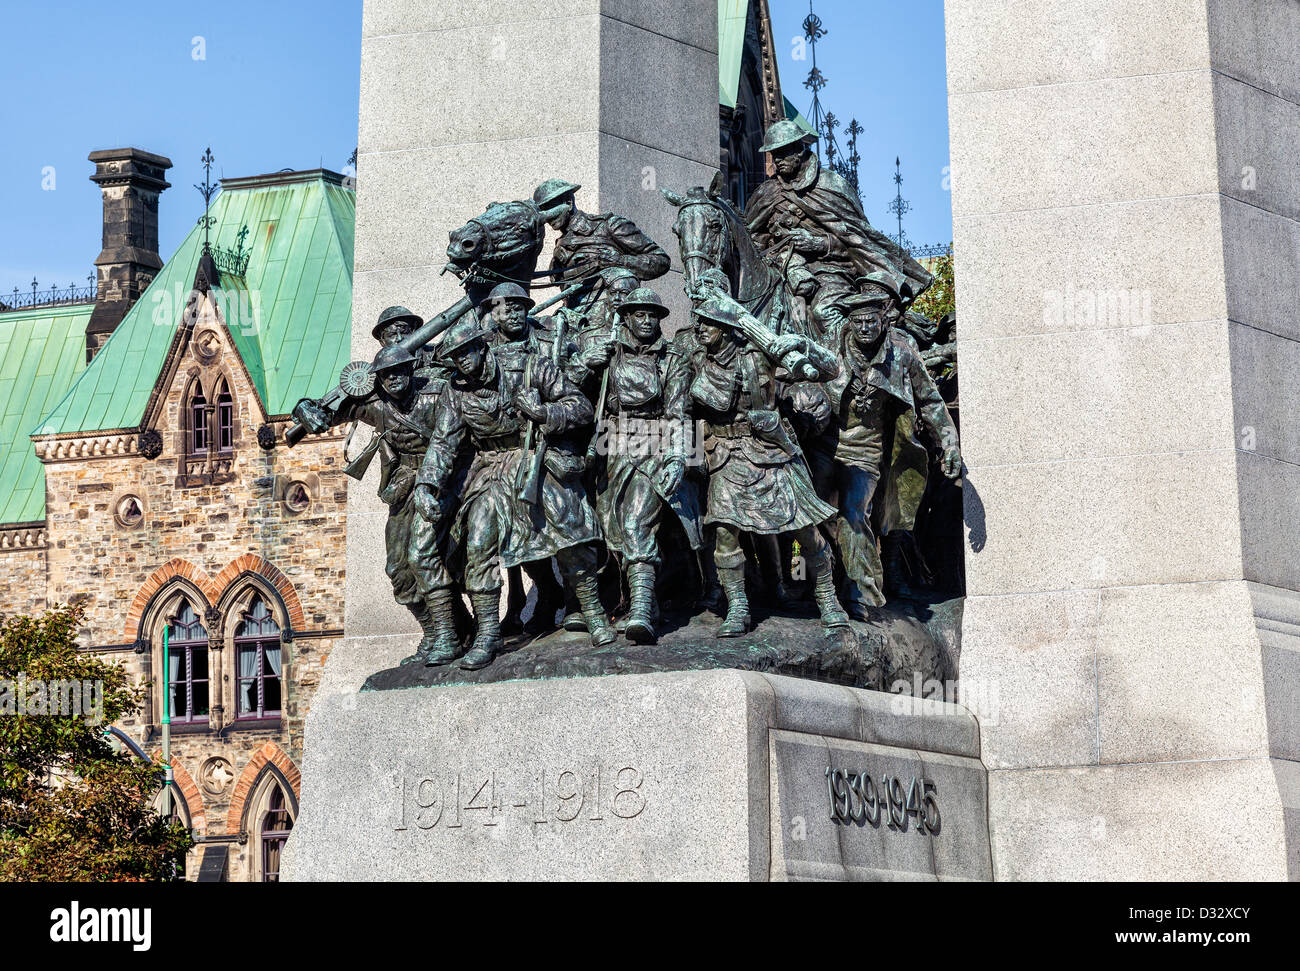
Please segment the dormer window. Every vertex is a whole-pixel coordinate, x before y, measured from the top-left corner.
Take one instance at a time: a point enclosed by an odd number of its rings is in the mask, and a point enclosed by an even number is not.
[[[195,371],[187,389],[182,410],[184,452],[182,485],[199,486],[228,481],[233,476],[236,432],[235,402],[228,379],[219,372]]]

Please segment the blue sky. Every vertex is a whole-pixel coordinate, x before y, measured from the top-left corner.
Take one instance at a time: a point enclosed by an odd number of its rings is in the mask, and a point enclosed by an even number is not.
[[[0,61],[0,130],[7,135],[0,170],[0,293],[15,287],[84,285],[100,246],[101,205],[86,156],[93,149],[131,145],[165,155],[175,163],[161,203],[160,248],[169,257],[201,212],[199,158],[209,143],[217,160],[213,175],[249,175],[289,168],[342,168],[356,143],[361,0],[224,0],[219,4],[108,5],[98,1],[11,5],[6,10],[7,45]],[[942,0],[817,0],[816,8],[830,32],[818,44],[818,64],[830,79],[823,102],[846,122],[855,115],[867,130],[859,142],[864,205],[872,222],[890,232],[893,157],[904,159],[904,194],[914,206],[904,226],[914,243],[946,241],[951,237],[950,201],[942,183],[948,156]],[[808,0],[770,0],[784,92],[803,111],[811,96],[801,83],[811,63],[793,59]]]

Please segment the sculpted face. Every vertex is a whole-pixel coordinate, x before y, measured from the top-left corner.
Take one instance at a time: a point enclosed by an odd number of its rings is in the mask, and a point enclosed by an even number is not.
[[[659,315],[648,309],[638,309],[628,314],[624,315],[623,320],[635,338],[644,343],[650,343],[657,339],[660,333]]]
[[[564,204],[564,209],[549,221],[550,225],[558,231],[563,232],[569,224],[576,206],[575,196],[571,194],[554,203],[557,205]]]
[[[809,149],[801,143],[797,142],[780,148],[772,153],[773,162],[778,175],[783,179],[787,180],[795,176],[803,165]]]
[[[386,347],[396,345],[413,331],[413,326],[407,322],[395,322],[387,325],[380,331],[380,340],[382,345]]]
[[[610,302],[615,309],[621,306],[629,294],[640,285],[639,280],[634,277],[617,277],[609,286]]]
[[[865,349],[872,347],[884,336],[887,327],[884,305],[876,305],[855,310],[851,316],[852,332],[853,338],[859,347]]]
[[[411,386],[412,378],[412,366],[408,364],[398,367],[394,367],[383,372],[379,377],[379,384],[383,391],[391,397],[399,399],[405,396]]]
[[[503,335],[512,340],[522,339],[526,332],[526,327],[528,308],[523,300],[496,300],[491,312],[493,318]]]
[[[697,336],[704,347],[710,350],[715,350],[721,346],[723,339],[723,331],[720,325],[710,320],[702,318],[697,318]]]
[[[486,359],[486,349],[484,344],[478,339],[452,352],[452,363],[458,373],[465,377],[474,377],[481,373]]]

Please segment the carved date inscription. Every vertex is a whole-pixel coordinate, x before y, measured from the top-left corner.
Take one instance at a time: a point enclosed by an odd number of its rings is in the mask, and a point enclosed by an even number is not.
[[[396,800],[395,831],[445,829],[455,832],[469,825],[495,826],[509,816],[537,825],[566,824],[581,820],[634,819],[646,809],[645,778],[641,768],[630,765],[611,767],[595,764],[588,767],[554,770],[539,768],[532,772],[460,771],[414,776],[401,769],[392,776]]]
[[[875,780],[866,772],[852,772],[827,766],[826,777],[831,819],[836,824],[879,827],[883,823],[891,829],[905,832],[911,822],[919,834],[937,835],[942,827],[935,783],[928,779],[912,776],[906,785],[900,777],[884,775]]]

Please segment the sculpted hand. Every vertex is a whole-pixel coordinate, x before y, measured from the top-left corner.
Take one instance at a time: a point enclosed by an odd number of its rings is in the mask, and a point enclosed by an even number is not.
[[[796,228],[790,232],[788,237],[797,252],[808,255],[821,256],[826,254],[828,249],[828,240],[824,235],[818,234],[802,228]]]
[[[784,360],[791,352],[796,352],[802,355],[806,353],[806,343],[803,338],[792,334],[777,335],[770,347],[771,354],[779,360]]]
[[[545,408],[541,401],[540,396],[535,388],[526,388],[517,394],[514,402],[517,409],[523,414],[533,421],[539,423],[545,422],[547,416]]]
[[[432,487],[425,483],[418,483],[414,489],[413,500],[417,510],[424,519],[431,522],[436,522],[439,517],[439,504]]]
[[[680,458],[675,458],[668,461],[660,472],[659,483],[661,494],[671,495],[680,485],[684,474],[685,464]]]
[[[943,474],[950,480],[955,480],[961,476],[962,470],[962,457],[958,446],[948,446],[944,451],[940,463]]]
[[[293,410],[293,416],[301,424],[315,434],[320,434],[328,430],[330,426],[328,413],[316,402],[310,399],[304,399],[299,401]]]
[[[612,340],[606,338],[584,348],[581,354],[581,363],[590,370],[602,367],[608,363],[612,355],[614,346]]]

